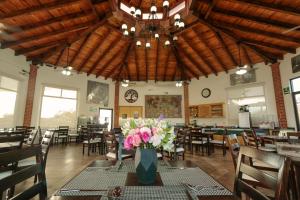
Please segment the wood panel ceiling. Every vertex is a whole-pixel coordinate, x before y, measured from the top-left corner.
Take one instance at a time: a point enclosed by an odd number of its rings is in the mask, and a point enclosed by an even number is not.
[[[241,64],[253,65],[260,62],[273,63],[283,58],[285,53],[295,53],[300,44],[300,28],[288,31],[300,25],[300,0],[199,0],[187,1],[189,14],[185,13],[184,19],[186,26],[184,30],[169,32],[165,35],[178,35],[178,40],[175,44],[168,47],[163,47],[163,41],[168,38],[157,41],[153,39],[151,43],[152,49],[139,48],[135,46],[135,39],[123,37],[120,28],[121,24],[128,20],[128,15],[120,13],[118,9],[118,1],[114,0],[0,0],[0,36],[1,48],[10,48],[14,50],[16,55],[25,55],[28,60],[37,63],[48,63],[55,66],[66,67],[69,46],[69,63],[76,71],[117,80],[128,79],[134,81],[145,81],[149,80],[168,81],[197,78],[233,69],[240,63],[239,54],[239,48],[241,52]],[[130,0],[123,0],[128,5],[140,6],[144,10],[149,9],[152,1]],[[174,6],[182,1],[176,0],[170,0],[170,5]]]

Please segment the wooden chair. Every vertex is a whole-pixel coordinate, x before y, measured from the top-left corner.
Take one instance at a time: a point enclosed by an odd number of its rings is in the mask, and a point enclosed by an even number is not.
[[[18,134],[11,134],[13,133],[5,134],[1,133],[0,142],[0,153],[11,151],[17,149],[21,149],[24,141],[24,135],[19,132],[16,133]]]
[[[207,139],[207,138],[203,133],[202,135],[201,129],[197,129],[199,128],[195,129],[191,129],[191,145],[192,155],[194,151],[194,146],[196,151],[201,147],[202,153],[203,156],[204,154],[204,148],[206,148],[206,152],[208,152]]]
[[[246,146],[250,146],[256,148],[258,148],[258,143],[256,135],[254,131],[252,130],[245,130],[242,134],[242,136],[244,143]]]
[[[231,155],[233,162],[235,170],[237,166],[237,161],[240,149],[240,145],[238,141],[238,139],[236,135],[237,134],[230,134],[232,135],[227,135],[227,144],[228,142],[229,151]]]
[[[26,142],[26,145],[31,146],[33,146],[36,140],[38,134],[38,130],[32,130]]]
[[[168,151],[168,157],[172,160],[178,160],[180,156],[181,158],[182,156],[182,160],[184,160],[185,156],[186,141],[186,137],[187,133],[188,130],[184,129],[185,130],[178,130],[176,134],[176,137],[174,143],[174,149],[172,151]]]
[[[47,199],[47,188],[45,172],[44,166],[42,160],[42,154],[40,146],[31,147],[20,150],[16,150],[0,154],[0,171],[7,170],[11,170],[15,172],[1,179],[0,180],[0,192],[3,196],[7,190],[15,187],[19,183],[21,183],[34,176],[38,176],[38,182],[32,186],[28,189],[19,193],[12,198],[13,193],[9,193],[9,198],[11,199],[18,200],[31,199],[39,194],[39,199],[42,200]],[[36,164],[26,167],[16,171],[17,163],[21,160],[23,160],[34,156],[36,160]]]
[[[106,152],[105,156],[107,160],[118,160],[118,153],[119,149],[118,148],[119,146],[115,136],[116,135],[111,132],[106,131],[104,132],[105,144]],[[122,151],[121,156],[122,161],[124,159],[131,158],[134,156],[131,154],[123,154],[123,152]]]
[[[288,142],[291,143],[300,142],[300,132],[287,132]]]
[[[59,126],[58,130],[56,130],[57,135],[55,135],[55,143],[59,143],[59,140],[61,140],[62,144],[67,144],[68,142],[68,138],[69,126]]]
[[[88,157],[90,154],[91,149],[93,151],[91,152],[96,152],[97,147],[99,151],[99,155],[101,152],[101,138],[97,138],[95,133],[95,129],[93,127],[89,126],[85,131],[84,129],[83,136],[83,143],[82,141],[83,147],[83,154],[84,156],[85,148],[87,148],[88,152]]]
[[[236,172],[234,187],[234,195],[238,198],[242,198],[242,193],[251,198],[255,200],[286,200],[286,195],[285,185],[287,182],[288,172],[290,167],[285,161],[285,157],[269,152],[262,151],[257,149],[245,146],[242,146],[239,153],[237,165]],[[254,167],[250,164],[246,162],[246,158],[249,158],[261,161],[277,169],[278,174],[272,174],[264,170],[260,170]],[[256,180],[259,184],[254,187],[243,179],[243,175],[249,176]],[[264,189],[268,189],[274,192],[274,196],[272,197],[267,196],[267,194],[263,192],[265,190],[258,189],[257,186],[261,187]]]
[[[224,132],[222,136],[222,140],[217,140],[213,138],[215,137],[211,138],[213,139],[209,141],[213,151],[214,153],[214,147],[217,146],[221,146],[223,151],[223,156],[227,155],[226,154],[226,141],[227,129],[224,129]]]
[[[299,200],[300,198],[300,160],[292,160],[291,163],[290,173],[289,175],[290,181],[288,182],[288,186],[289,190],[287,190],[288,198],[288,200]]]

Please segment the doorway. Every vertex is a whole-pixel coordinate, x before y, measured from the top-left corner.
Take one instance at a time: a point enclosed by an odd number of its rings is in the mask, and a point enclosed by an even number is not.
[[[99,123],[102,124],[108,124],[107,129],[108,127],[108,131],[110,131],[112,129],[113,115],[113,109],[100,108],[99,111]]]
[[[291,83],[292,93],[293,102],[294,106],[295,114],[297,129],[299,132],[300,128],[300,77],[296,77],[298,78],[291,79]]]

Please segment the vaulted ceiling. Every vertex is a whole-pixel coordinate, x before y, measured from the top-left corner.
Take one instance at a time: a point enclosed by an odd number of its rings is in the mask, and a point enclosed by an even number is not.
[[[46,63],[50,66],[59,67],[66,66],[69,51],[69,63],[76,71],[117,80],[128,79],[134,81],[154,80],[159,81],[168,81],[197,78],[233,69],[240,64],[252,66],[258,62],[273,63],[282,58],[285,53],[296,53],[296,48],[300,46],[300,32],[297,28],[300,24],[300,0],[186,0],[186,8],[182,12],[186,26],[182,31],[168,30],[164,37],[178,36],[178,41],[168,47],[164,47],[163,40],[151,40],[152,48],[136,47],[134,38],[124,37],[120,28],[123,23],[132,23],[130,16],[120,10],[118,0],[0,0],[0,34],[1,48],[10,48],[14,50],[16,55],[25,55],[28,60],[34,63]],[[149,10],[152,0],[122,0],[125,5],[139,7],[143,10]],[[170,0],[170,6],[173,7],[185,0]],[[163,0],[157,0],[156,5],[162,5]],[[172,19],[167,22],[172,23]]]

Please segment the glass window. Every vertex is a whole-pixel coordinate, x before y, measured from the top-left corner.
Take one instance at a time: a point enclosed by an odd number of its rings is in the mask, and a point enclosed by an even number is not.
[[[19,84],[17,80],[2,76],[0,76],[0,127],[3,128],[10,128],[14,126],[14,120],[15,108],[17,96],[18,84]]]
[[[297,78],[292,80],[291,79],[292,87],[293,92],[299,92],[300,90],[300,78]]]
[[[58,88],[45,87],[44,94],[42,98],[42,102],[40,120],[40,127],[51,128],[56,127],[62,125],[64,125],[72,127],[76,127],[77,121],[77,90],[70,90]]]

